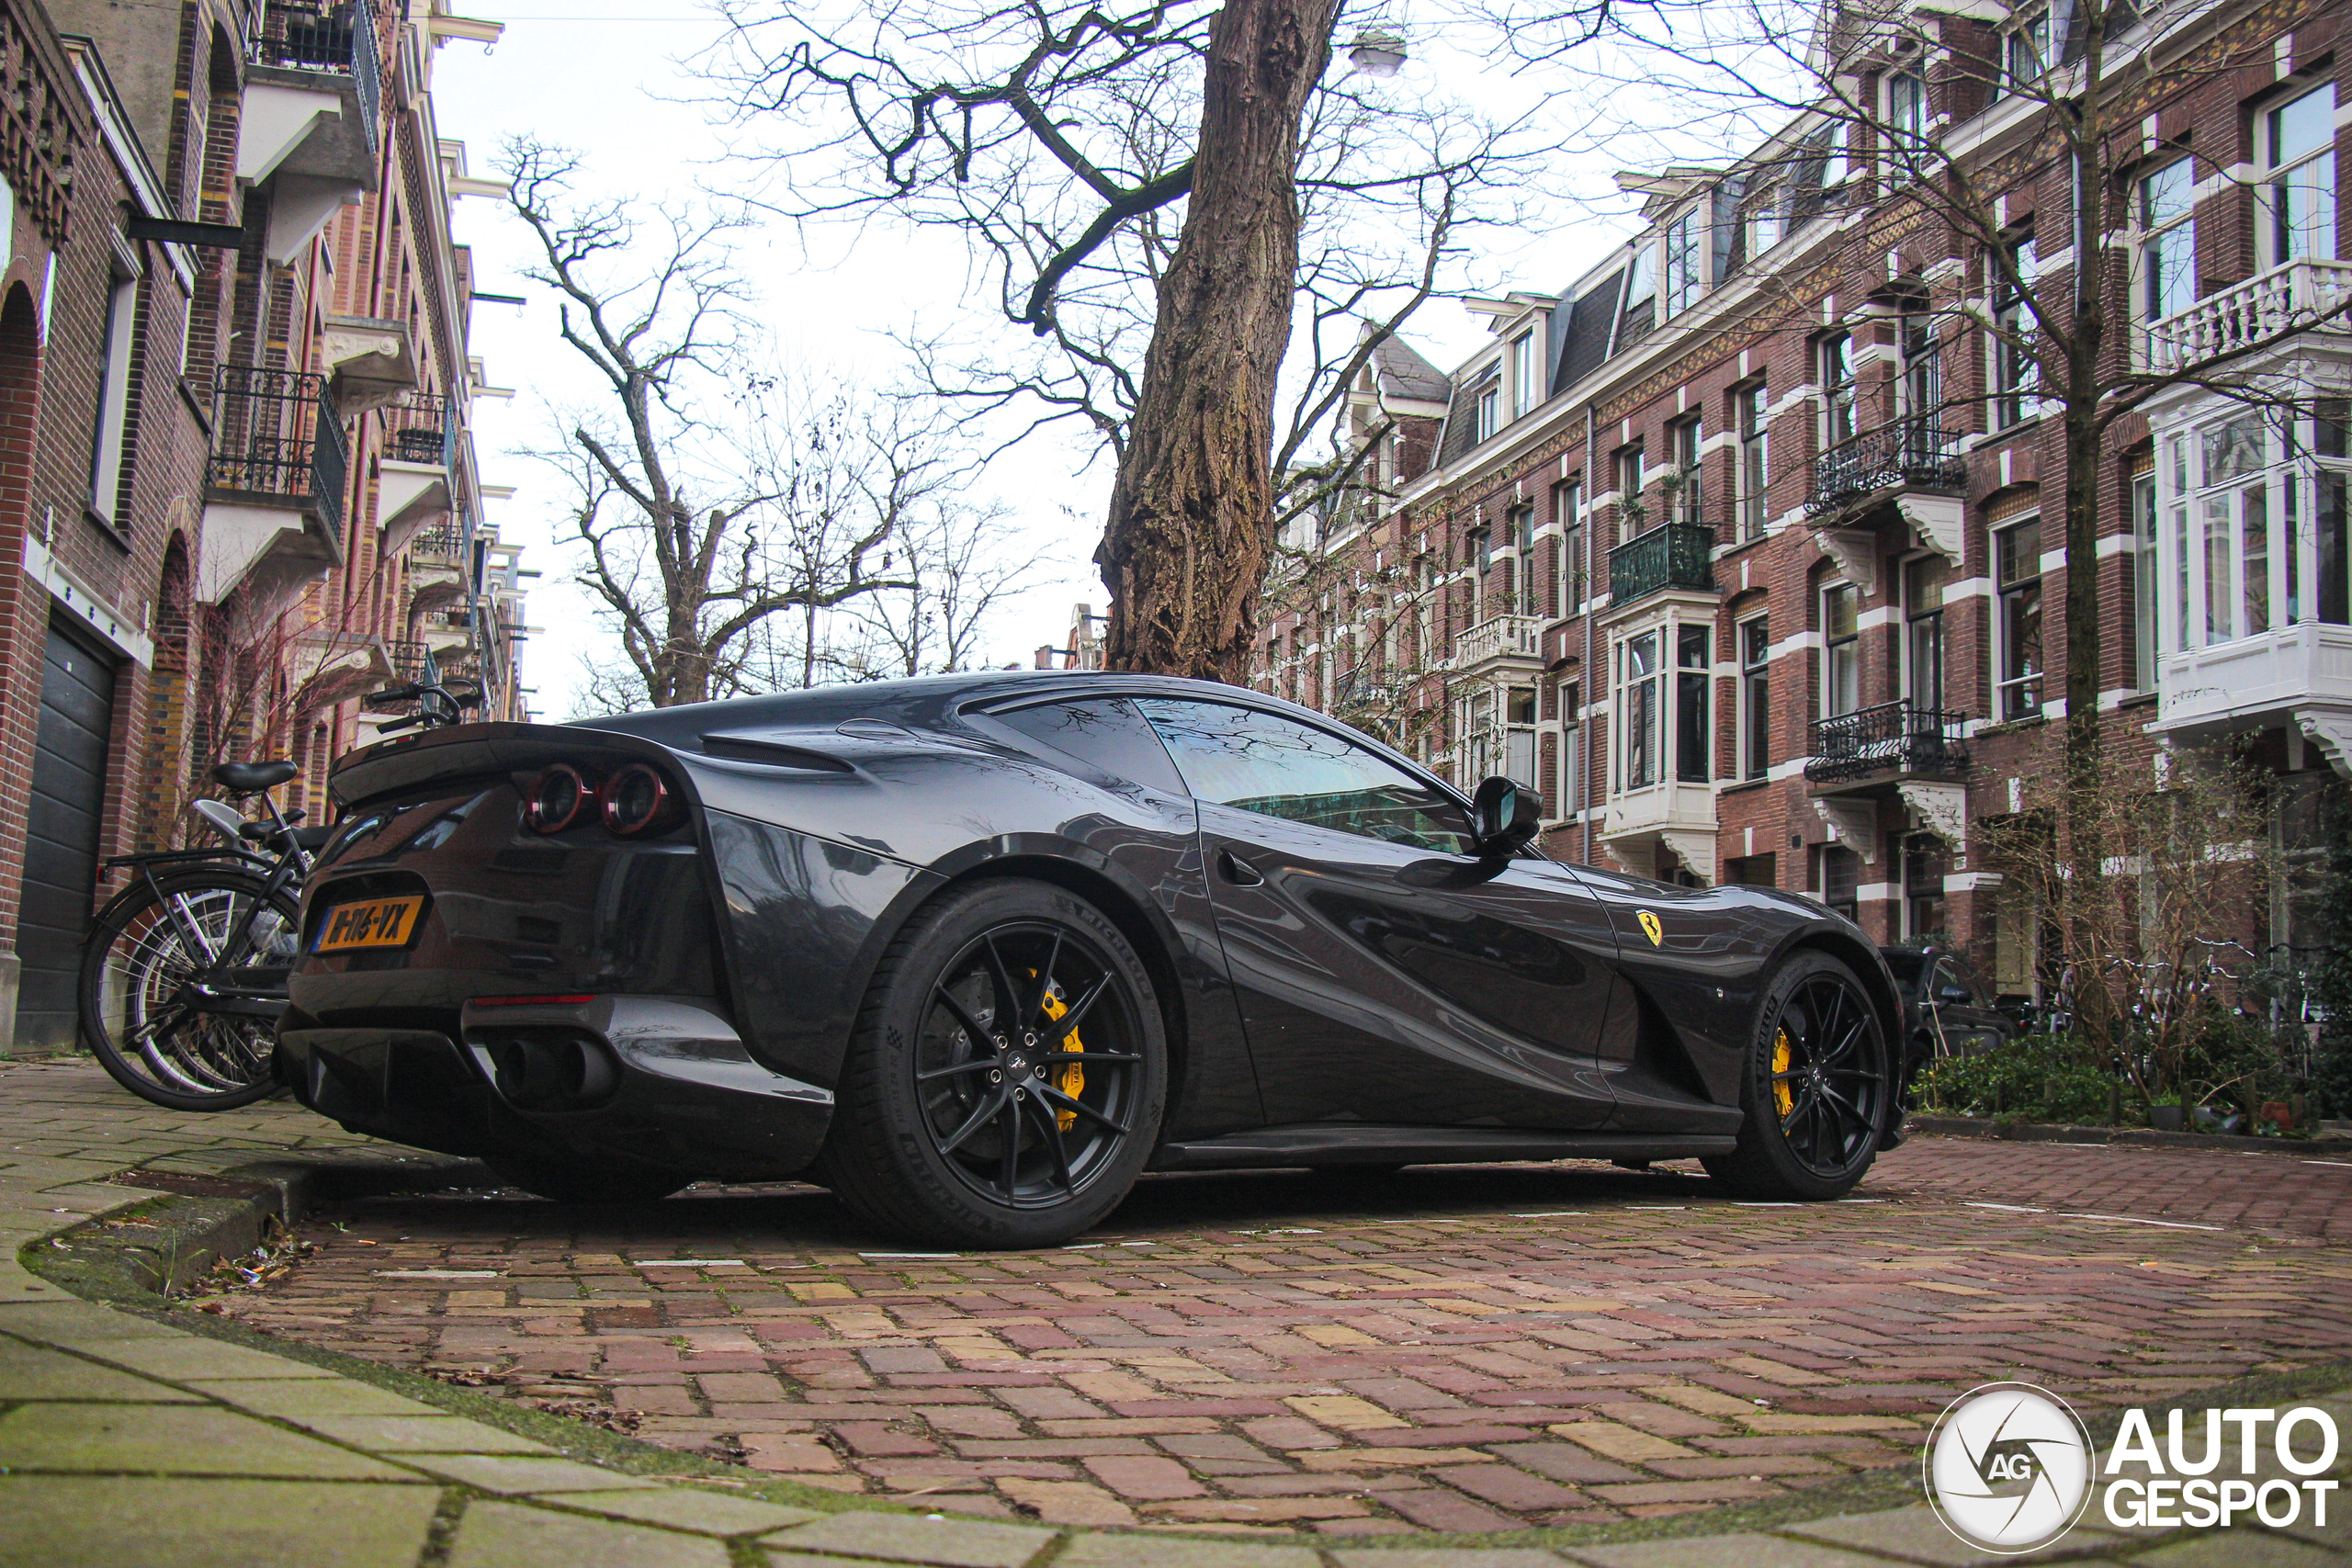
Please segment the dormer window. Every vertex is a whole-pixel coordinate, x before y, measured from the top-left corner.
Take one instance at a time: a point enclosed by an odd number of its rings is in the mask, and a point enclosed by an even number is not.
[[[1531,329],[1512,340],[1509,351],[1513,417],[1532,410],[1542,399],[1544,391],[1535,346],[1536,333]]]
[[[1666,230],[1664,240],[1664,314],[1669,318],[1680,314],[1695,303],[1701,288],[1701,269],[1698,212],[1694,209],[1675,220]]]
[[[1500,420],[1501,390],[1498,379],[1490,379],[1476,394],[1473,434],[1475,441],[1482,442],[1493,436],[1498,431]]]
[[[1999,92],[2016,94],[2041,79],[2051,64],[2051,11],[2046,6],[2027,12],[2002,35],[2000,81],[1996,85]]]

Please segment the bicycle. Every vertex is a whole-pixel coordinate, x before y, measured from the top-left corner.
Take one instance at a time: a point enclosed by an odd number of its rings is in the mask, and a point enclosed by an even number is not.
[[[274,1040],[299,950],[299,890],[334,828],[301,826],[304,812],[283,812],[268,792],[300,775],[291,761],[216,765],[209,776],[235,800],[260,795],[267,815],[250,818],[221,800],[199,799],[189,809],[225,840],[223,844],[113,857],[106,864],[135,873],[133,881],[101,909],[83,947],[78,995],[82,1041],[117,1083],[153,1103],[181,1111],[223,1111],[247,1105],[277,1090]],[[450,692],[430,674],[425,682],[371,694],[370,706],[415,700],[418,712],[379,727],[384,730],[456,724],[479,697]]]

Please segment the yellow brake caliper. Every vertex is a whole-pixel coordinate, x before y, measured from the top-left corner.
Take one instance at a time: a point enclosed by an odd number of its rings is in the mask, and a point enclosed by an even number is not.
[[[1772,1093],[1778,1115],[1784,1122],[1793,1111],[1793,1092],[1788,1081],[1781,1076],[1790,1071],[1793,1055],[1792,1040],[1784,1028],[1777,1032],[1771,1061],[1771,1070],[1774,1075]]]
[[[1062,1093],[1076,1098],[1084,1087],[1083,1070],[1080,1065],[1074,1063],[1062,1070],[1057,1084]],[[1068,1004],[1061,999],[1057,987],[1045,997],[1042,1009],[1049,1020],[1058,1021],[1068,1011]],[[1058,1125],[1063,1132],[1070,1131],[1075,1126],[1076,1113],[1068,1110],[1057,1112]],[[1073,1031],[1067,1038],[1066,1049],[1072,1053],[1082,1053],[1084,1049],[1080,1034]]]

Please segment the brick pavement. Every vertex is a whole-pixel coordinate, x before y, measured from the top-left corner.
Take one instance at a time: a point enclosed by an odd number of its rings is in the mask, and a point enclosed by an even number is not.
[[[1854,1201],[1808,1207],[1726,1203],[1702,1179],[1584,1166],[1426,1168],[1373,1181],[1275,1174],[1157,1179],[1081,1246],[1018,1255],[908,1255],[853,1233],[829,1198],[808,1188],[703,1189],[639,1210],[578,1210],[492,1191],[360,1201],[304,1233],[318,1251],[287,1280],[222,1304],[249,1325],[370,1359],[594,1413],[654,1442],[718,1454],[826,1488],[1054,1524],[1286,1528],[1338,1537],[1629,1520],[1782,1495],[1871,1467],[1916,1464],[1925,1425],[1957,1392],[1991,1378],[2026,1377],[2089,1407],[2132,1402],[2352,1354],[2352,1259],[2341,1250],[2352,1159],[1920,1139],[1886,1157]]]

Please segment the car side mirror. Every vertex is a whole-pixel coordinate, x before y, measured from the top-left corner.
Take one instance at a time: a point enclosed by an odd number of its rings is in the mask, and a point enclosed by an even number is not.
[[[1473,795],[1472,822],[1476,852],[1481,858],[1501,858],[1513,854],[1533,838],[1540,823],[1540,802],[1532,791],[1506,777],[1494,776],[1482,781]]]
[[[1974,999],[1973,993],[1964,986],[1951,985],[1940,988],[1936,995],[1938,1005],[1951,1005],[1963,1006],[1972,1004]]]

